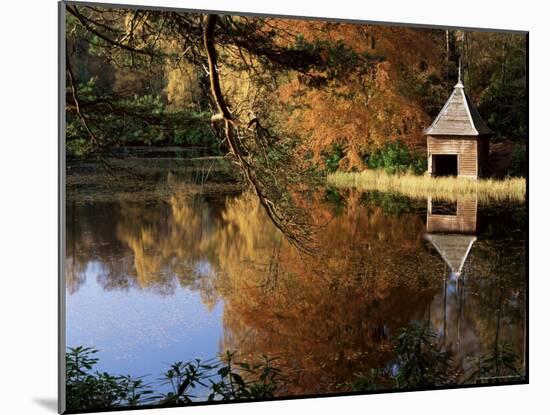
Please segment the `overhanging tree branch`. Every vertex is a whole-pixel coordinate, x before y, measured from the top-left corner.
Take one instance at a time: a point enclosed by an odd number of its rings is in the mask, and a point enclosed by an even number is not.
[[[85,115],[82,111],[80,101],[77,90],[77,87],[73,71],[70,62],[69,56],[67,51],[66,56],[66,64],[67,70],[69,77],[69,81],[71,85],[72,97],[73,97],[75,110],[76,113],[80,119],[86,131],[95,145],[96,149],[102,147],[101,142],[92,130],[89,125],[87,119]]]
[[[265,183],[259,170],[250,157],[243,153],[243,145],[238,135],[239,129],[248,129],[257,134],[264,130],[257,119],[253,119],[246,123],[233,116],[226,103],[222,91],[218,71],[217,56],[214,39],[214,32],[219,19],[218,15],[206,15],[204,23],[203,41],[207,56],[209,77],[212,97],[218,112],[212,116],[212,123],[219,122],[223,123],[224,138],[231,154],[253,188],[261,204],[265,209],[269,217],[274,224],[294,246],[305,252],[312,252],[309,227],[296,219],[292,213],[279,208],[273,198],[269,196],[271,183]]]
[[[95,21],[81,14],[76,6],[67,5],[67,11],[77,18],[82,25],[91,33],[97,36],[106,42],[111,45],[127,51],[133,53],[144,55],[150,57],[154,54],[149,50],[135,48],[112,38],[99,31],[95,29],[92,25],[98,25]]]

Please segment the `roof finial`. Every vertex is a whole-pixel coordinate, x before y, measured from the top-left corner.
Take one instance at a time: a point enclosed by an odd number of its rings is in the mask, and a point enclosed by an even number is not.
[[[459,59],[458,68],[458,81],[456,85],[455,84],[455,88],[460,87],[458,88],[462,88],[464,87],[462,81],[462,58],[460,55]]]

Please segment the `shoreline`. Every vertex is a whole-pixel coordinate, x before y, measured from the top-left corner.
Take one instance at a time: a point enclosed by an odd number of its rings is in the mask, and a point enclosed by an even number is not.
[[[526,179],[521,177],[516,178],[494,179],[480,179],[476,180],[454,177],[441,177],[435,178],[425,175],[418,176],[408,173],[391,175],[382,170],[365,170],[361,172],[337,172],[329,174],[326,179],[327,184],[342,188],[355,188],[360,190],[371,191],[393,192],[416,199],[429,197],[442,200],[455,201],[459,199],[471,199],[476,198],[481,201],[517,201],[524,202],[526,198]]]

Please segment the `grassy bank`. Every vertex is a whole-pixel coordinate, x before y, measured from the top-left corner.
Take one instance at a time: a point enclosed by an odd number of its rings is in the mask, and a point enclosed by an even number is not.
[[[380,170],[366,170],[358,173],[351,173],[337,172],[328,175],[327,180],[328,184],[338,187],[350,187],[367,191],[396,192],[412,198],[425,198],[430,196],[436,199],[455,201],[460,197],[477,197],[481,201],[493,200],[498,201],[510,200],[517,201],[524,201],[526,192],[526,178],[507,178],[502,180],[488,179],[473,180],[454,177],[446,177],[432,178],[428,176],[418,176],[410,174],[392,175]]]

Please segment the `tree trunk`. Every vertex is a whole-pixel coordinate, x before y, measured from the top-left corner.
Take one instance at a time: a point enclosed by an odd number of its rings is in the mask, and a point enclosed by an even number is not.
[[[305,240],[308,239],[308,231],[300,224],[295,221],[291,216],[280,210],[269,196],[269,189],[270,183],[263,183],[252,160],[243,152],[243,145],[239,142],[239,138],[235,136],[235,132],[240,128],[257,131],[262,128],[257,119],[252,119],[247,123],[243,123],[232,115],[226,103],[222,91],[217,66],[217,56],[214,39],[214,31],[219,19],[219,15],[207,15],[204,24],[203,41],[207,56],[209,77],[211,94],[218,112],[211,117],[212,123],[223,123],[224,137],[231,154],[253,188],[260,202],[265,209],[269,217],[276,227],[285,235],[289,242],[305,252],[312,251],[305,244]]]

